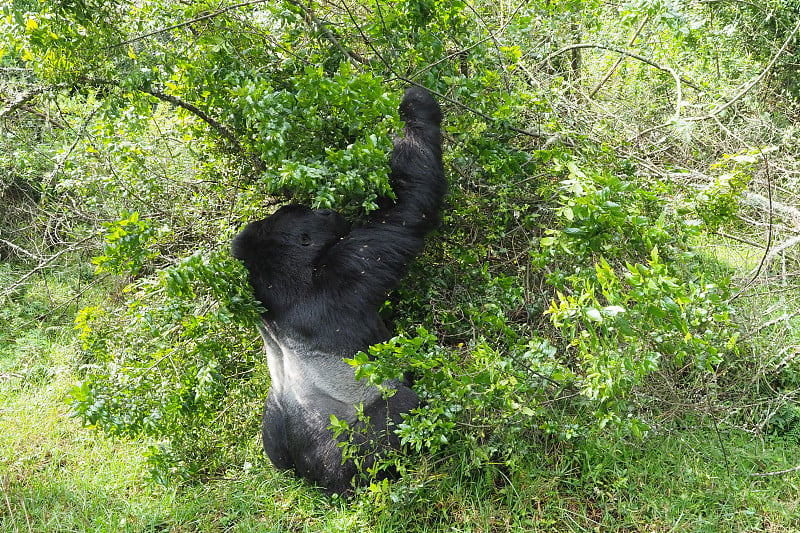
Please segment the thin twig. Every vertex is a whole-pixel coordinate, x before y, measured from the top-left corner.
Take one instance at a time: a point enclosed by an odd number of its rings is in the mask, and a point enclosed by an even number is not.
[[[30,517],[26,507],[24,495],[20,495],[20,499],[25,517],[27,526],[29,533],[33,532],[30,521]]]
[[[765,168],[765,172],[767,183],[769,207],[768,212],[768,237],[766,246],[760,262],[758,266],[747,283],[732,297],[727,301],[732,302],[741,296],[745,290],[753,284],[760,273],[769,255],[773,237],[773,217],[772,194],[772,187],[771,176],[769,166],[769,159],[764,156]],[[762,156],[764,153],[759,150]]]
[[[615,52],[636,59],[664,72],[670,72],[670,69],[642,56],[626,50],[599,44],[591,43],[576,43],[578,44],[569,45],[552,53],[540,62],[540,66],[546,64],[554,57],[575,49],[594,48]],[[696,90],[703,92],[703,89],[686,78],[680,77],[681,81],[686,85]]]
[[[799,20],[792,32],[769,63],[756,78],[744,86],[742,90],[731,99],[724,104],[716,108],[708,114],[704,116],[688,118],[685,120],[699,121],[708,119],[721,113],[743,97],[746,94],[757,84],[764,79],[771,70],[777,60],[783,53],[793,39],[795,34],[800,30],[800,22]]]
[[[326,37],[334,46],[358,68],[360,68],[359,63],[367,63],[363,60],[359,60],[355,55],[344,48],[340,42],[326,24],[319,20],[311,9],[310,4],[308,7],[303,5],[299,0],[286,0],[290,3],[303,11],[306,15],[322,33],[324,33]]]
[[[751,477],[761,477],[776,476],[794,472],[800,471],[800,465],[784,470],[762,473],[752,473],[748,475]]]
[[[714,427],[723,456],[728,477],[731,478],[731,471],[727,452],[722,437],[716,417],[712,414],[710,414]]]
[[[34,254],[15,244],[7,240],[0,238],[0,243],[18,252],[22,253],[22,254],[38,261],[42,260],[38,255]]]
[[[3,479],[2,486],[2,490],[12,523],[14,519],[14,515],[12,507],[11,507],[7,492],[6,491],[7,481],[9,476],[6,474]],[[18,533],[19,531],[18,527],[14,523],[14,530]]]
[[[92,235],[74,243],[68,247],[63,249],[51,256],[41,261],[38,265],[23,276],[13,284],[2,292],[0,292],[0,298],[3,298],[13,293],[16,289],[24,284],[26,280],[49,265],[59,257],[65,253],[79,249],[81,245],[92,239],[96,238],[96,235]]]
[[[20,95],[0,112],[0,120],[11,113],[20,108],[26,103],[45,91],[46,87],[37,87],[26,92]]]
[[[755,248],[763,248],[763,245],[754,242],[740,237],[729,234],[718,229],[717,234],[725,238],[734,240],[743,244],[745,244]]]
[[[604,76],[589,93],[589,99],[593,99],[596,94],[599,90],[610,78],[614,74],[625,59],[626,55],[620,55],[620,56],[615,63]],[[646,15],[639,26],[634,33],[628,43],[628,46],[632,46],[648,21],[649,21],[650,16]]]
[[[86,117],[81,125],[79,130],[76,134],[74,139],[67,151],[58,161],[53,169],[45,178],[42,183],[42,189],[45,191],[49,191],[52,181],[61,170],[84,135],[95,114],[99,111],[103,104],[99,103]]]
[[[267,2],[270,0],[253,0],[218,9],[205,15],[180,23],[167,27],[159,29],[107,47],[108,50],[143,40],[147,38],[176,29],[178,29],[195,23],[212,18],[229,11],[248,6]]]
[[[498,121],[489,115],[471,107],[463,103],[424,86],[397,72],[394,68],[373,45],[371,40],[364,34],[362,29],[356,20],[352,12],[346,4],[344,6],[347,11],[351,19],[358,29],[367,44],[373,52],[393,75],[397,79],[414,86],[425,88],[440,99],[455,105],[483,118],[493,124]],[[507,124],[505,127],[510,130],[524,135],[540,139],[548,137],[543,134],[515,127]],[[526,3],[522,2],[517,11]],[[483,42],[490,39],[486,38]]]

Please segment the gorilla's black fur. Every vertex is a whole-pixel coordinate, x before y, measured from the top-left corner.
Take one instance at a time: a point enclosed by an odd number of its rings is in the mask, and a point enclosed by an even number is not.
[[[232,243],[232,254],[247,266],[251,286],[267,310],[261,317],[261,334],[264,341],[272,381],[263,416],[263,441],[265,450],[276,468],[291,469],[330,492],[347,492],[358,469],[352,460],[342,462],[342,452],[329,429],[331,414],[350,423],[364,468],[369,467],[383,448],[400,446],[392,427],[400,422],[402,414],[418,406],[418,396],[399,380],[384,384],[397,391],[386,400],[376,387],[355,380],[353,369],[342,360],[391,337],[377,312],[389,291],[395,288],[424,243],[424,236],[438,225],[441,206],[447,185],[443,170],[440,127],[442,118],[440,107],[428,91],[418,88],[407,89],[399,108],[400,116],[405,122],[404,137],[396,141],[390,160],[390,180],[398,201],[376,212],[367,223],[351,230],[349,223],[335,211],[310,209],[299,205],[284,206],[268,218],[248,224]],[[368,425],[358,419],[357,406],[362,406]]]

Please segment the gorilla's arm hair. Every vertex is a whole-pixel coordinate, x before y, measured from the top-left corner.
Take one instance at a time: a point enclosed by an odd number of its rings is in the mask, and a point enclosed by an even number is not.
[[[439,214],[447,187],[443,169],[440,126],[441,112],[438,105],[428,92],[421,89],[408,89],[400,106],[400,116],[405,120],[404,137],[396,141],[390,160],[391,171],[390,179],[398,200],[395,204],[375,213],[370,222],[354,229],[320,258],[317,268],[317,279],[322,287],[336,292],[335,297],[346,300],[353,298],[380,306],[387,292],[394,288],[406,272],[408,265],[423,247],[425,235],[439,225]]]

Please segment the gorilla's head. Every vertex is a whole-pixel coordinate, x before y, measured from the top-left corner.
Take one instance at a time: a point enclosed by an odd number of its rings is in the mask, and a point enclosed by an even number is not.
[[[235,237],[231,248],[233,256],[243,262],[251,274],[266,271],[284,270],[286,274],[311,266],[320,255],[350,232],[350,223],[336,211],[325,209],[314,210],[300,205],[289,205],[281,208],[265,219],[250,223]]]

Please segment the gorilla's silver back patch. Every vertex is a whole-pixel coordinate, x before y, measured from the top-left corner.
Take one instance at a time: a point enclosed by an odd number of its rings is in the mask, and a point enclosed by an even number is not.
[[[316,410],[323,406],[329,411],[332,405],[324,405],[332,400],[350,411],[354,405],[362,404],[367,405],[379,398],[381,394],[378,388],[363,381],[356,380],[354,369],[344,361],[328,354],[308,351],[301,342],[287,338],[280,340],[281,336],[276,334],[270,325],[263,322],[258,327],[264,343],[273,388],[282,397],[294,397],[300,404],[309,409]]]

